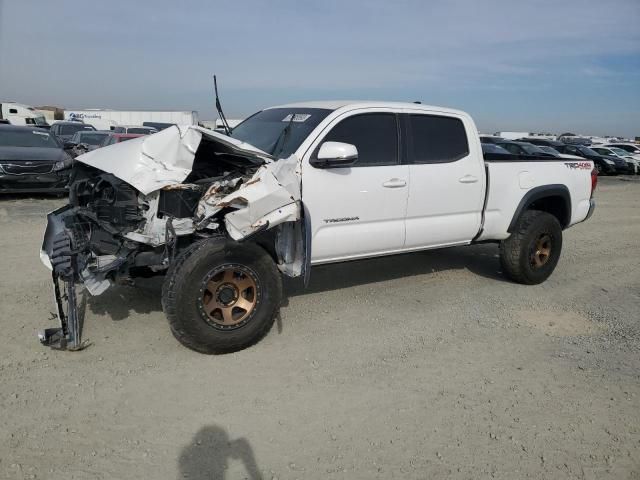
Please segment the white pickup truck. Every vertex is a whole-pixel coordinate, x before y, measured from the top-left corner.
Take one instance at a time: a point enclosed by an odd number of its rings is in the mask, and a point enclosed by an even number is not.
[[[545,280],[555,268],[562,248],[562,230],[587,219],[594,210],[593,193],[597,179],[592,162],[553,158],[483,157],[478,133],[470,115],[460,111],[411,103],[368,102],[312,102],[264,109],[245,120],[228,136],[195,126],[171,127],[155,134],[79,155],[72,177],[69,205],[49,214],[41,259],[51,268],[60,327],[47,329],[39,335],[45,345],[71,350],[83,348],[76,295],[79,286],[98,296],[113,283],[131,283],[136,276],[166,274],[161,301],[173,334],[185,346],[205,354],[240,350],[259,340],[270,328],[282,300],[282,275],[307,279],[313,265],[481,242],[498,243],[503,272],[517,283],[536,284]]]

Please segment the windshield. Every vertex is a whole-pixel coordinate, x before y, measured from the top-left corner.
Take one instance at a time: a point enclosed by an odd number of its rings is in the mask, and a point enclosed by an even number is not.
[[[547,153],[549,153],[555,156],[557,156],[559,155],[558,151],[553,148],[554,147],[546,146],[539,146],[540,149]]]
[[[134,128],[129,128],[127,129],[127,133],[132,134],[147,134],[156,133],[155,129],[139,127],[132,127]]]
[[[314,108],[276,108],[261,111],[248,118],[233,129],[231,137],[250,144],[279,158],[287,158],[298,148],[311,132],[333,110]],[[284,130],[290,125],[288,133]]]
[[[575,147],[582,153],[588,155],[600,155],[592,149],[587,147],[581,146],[577,146],[579,147]]]
[[[60,135],[72,135],[79,131],[85,130],[89,130],[94,131],[95,129],[92,125],[78,124],[77,125],[71,124],[67,124],[65,125],[61,125],[59,131]]]
[[[73,136],[73,141],[77,143],[84,143],[90,145],[99,145],[104,139],[108,134],[104,133],[84,132],[78,132]]]
[[[0,133],[0,146],[11,147],[33,147],[56,148],[61,148],[54,136],[48,133],[35,130],[26,129],[24,130],[10,130],[8,131],[3,129]]]
[[[620,156],[627,156],[631,153],[621,148],[620,148],[613,147],[609,149],[614,152],[616,154]]]
[[[508,154],[511,152],[509,152],[503,148],[497,145],[489,143],[482,143],[482,149],[484,153],[493,153],[504,154]]]
[[[524,149],[527,154],[534,155],[542,153],[547,153],[539,147],[534,145],[528,144],[521,144],[522,148]]]

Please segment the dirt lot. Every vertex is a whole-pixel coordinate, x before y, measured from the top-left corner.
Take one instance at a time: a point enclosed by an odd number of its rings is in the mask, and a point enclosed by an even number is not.
[[[289,283],[287,300],[276,326],[260,344],[237,354],[209,358],[187,350],[172,338],[160,307],[160,279],[145,280],[134,287],[118,287],[88,301],[85,334],[94,344],[86,351],[71,353],[51,351],[37,344],[36,330],[55,324],[48,320],[52,306],[48,272],[38,258],[45,213],[64,201],[60,199],[20,197],[0,199],[1,292],[0,319],[3,335],[0,363],[0,478],[91,479],[224,479],[247,478],[282,479],[585,478],[640,478],[640,180],[601,179],[594,218],[567,231],[563,255],[555,273],[544,285],[528,287],[506,282],[500,275],[495,246],[483,245],[315,268],[308,291]]]

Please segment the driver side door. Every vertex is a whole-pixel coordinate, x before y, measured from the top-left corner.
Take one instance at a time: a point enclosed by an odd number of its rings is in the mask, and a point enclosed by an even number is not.
[[[408,165],[401,165],[398,115],[391,111],[369,111],[365,113],[347,114],[334,120],[306,155],[302,163],[302,198],[310,216],[312,236],[311,262],[316,264],[395,252],[403,249],[405,238],[405,229],[404,225],[408,198]],[[322,144],[327,141],[341,142],[355,145],[358,151],[358,160],[353,166],[338,168],[316,168],[308,162],[314,157]]]

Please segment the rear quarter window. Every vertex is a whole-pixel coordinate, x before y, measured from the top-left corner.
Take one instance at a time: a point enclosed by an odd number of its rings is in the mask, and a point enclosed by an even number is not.
[[[408,119],[410,132],[409,152],[412,163],[421,164],[454,162],[463,158],[469,154],[468,140],[463,122],[458,118],[442,116],[419,114],[411,114]]]

